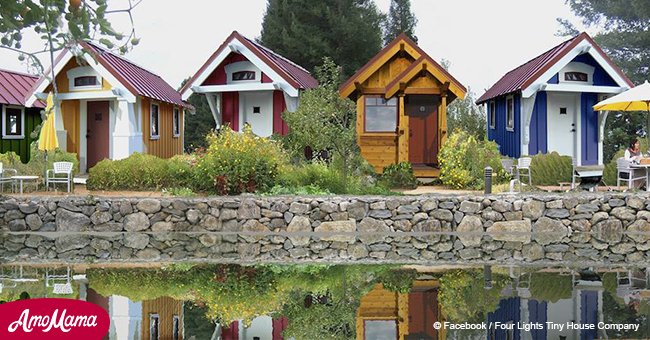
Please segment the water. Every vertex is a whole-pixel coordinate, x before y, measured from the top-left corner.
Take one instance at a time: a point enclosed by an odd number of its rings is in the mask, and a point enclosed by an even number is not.
[[[0,299],[4,302],[27,298],[58,297],[87,300],[105,308],[111,317],[110,339],[148,339],[157,331],[162,339],[218,339],[290,339],[616,339],[640,339],[650,337],[650,272],[644,268],[571,268],[499,267],[422,267],[387,265],[269,265],[249,266],[227,265],[175,265],[163,267],[153,265],[147,268],[78,266],[72,267],[3,266],[0,271]]]

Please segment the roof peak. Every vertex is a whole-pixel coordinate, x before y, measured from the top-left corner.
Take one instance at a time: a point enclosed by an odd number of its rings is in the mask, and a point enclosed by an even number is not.
[[[272,54],[277,57],[307,73],[311,74],[311,72],[310,72],[301,66],[280,54],[261,44],[255,40],[247,37],[241,34],[238,31],[234,30],[233,34],[246,40],[253,44],[257,47],[262,49]]]

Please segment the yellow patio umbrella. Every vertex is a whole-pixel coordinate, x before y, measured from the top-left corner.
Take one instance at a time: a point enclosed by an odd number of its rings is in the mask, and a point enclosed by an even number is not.
[[[617,95],[602,101],[593,106],[593,109],[599,111],[645,111],[648,113],[647,118],[647,127],[646,134],[650,142],[650,83],[646,80],[643,84],[630,89]]]
[[[53,100],[53,94],[50,92],[47,98],[46,106],[45,111],[47,116],[45,121],[41,129],[38,144],[38,149],[46,152],[46,158],[48,151],[52,151],[59,147],[55,126],[55,112]]]

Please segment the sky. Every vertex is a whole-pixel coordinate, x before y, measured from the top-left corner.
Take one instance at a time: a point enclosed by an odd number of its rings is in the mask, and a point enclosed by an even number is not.
[[[566,39],[555,35],[559,28],[556,18],[563,17],[579,25],[579,19],[572,15],[564,0],[455,0],[451,1],[429,0],[411,0],[412,9],[419,21],[416,30],[420,47],[438,62],[443,58],[451,62],[450,73],[463,84],[471,88],[477,95],[481,95],[505,73],[542,53]],[[143,0],[133,12],[136,31],[142,42],[125,56],[130,60],[160,75],[174,87],[178,87],[182,80],[194,74],[233,30],[253,39],[260,36],[262,20],[266,6],[266,0],[242,0],[234,1],[212,0]],[[26,71],[26,66],[19,62],[15,53],[0,49],[0,68]],[[124,14],[114,14],[109,18],[116,28],[123,31],[130,27]],[[41,43],[35,35],[26,35],[23,46],[34,50]],[[388,11],[390,0],[376,0],[379,9],[384,12]],[[110,0],[111,7],[118,8],[125,4],[126,0]]]

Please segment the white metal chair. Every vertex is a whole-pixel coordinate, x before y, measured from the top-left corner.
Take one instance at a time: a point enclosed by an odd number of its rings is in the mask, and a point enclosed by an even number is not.
[[[73,293],[73,290],[71,281],[70,268],[68,267],[65,275],[61,274],[52,274],[46,269],[46,287],[53,287],[53,294],[62,295],[69,295]]]
[[[518,159],[517,166],[517,174],[520,181],[522,180],[522,176],[526,176],[528,179],[528,183],[530,187],[532,184],[531,172],[530,167],[532,160],[532,158],[528,157],[522,157]],[[523,173],[522,170],[526,170]]]
[[[0,162],[0,192],[4,192],[4,184],[6,183],[11,184],[12,192],[14,191],[14,181],[11,176],[17,176],[17,170],[8,168],[4,168],[3,164],[4,163]]]
[[[622,181],[627,181],[629,190],[633,187],[635,181],[645,180],[645,176],[639,169],[635,169],[630,166],[630,162],[623,157],[617,158],[617,187],[619,187]]]
[[[53,162],[53,169],[48,169],[46,173],[46,186],[48,191],[51,183],[55,187],[57,183],[63,183],[67,184],[67,192],[71,191],[73,180],[73,162]]]

